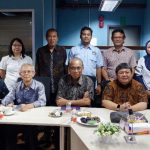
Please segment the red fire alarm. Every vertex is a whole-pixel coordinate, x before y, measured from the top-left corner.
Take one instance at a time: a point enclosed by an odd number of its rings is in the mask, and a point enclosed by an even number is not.
[[[103,28],[104,26],[104,16],[100,16],[99,19],[99,28]]]

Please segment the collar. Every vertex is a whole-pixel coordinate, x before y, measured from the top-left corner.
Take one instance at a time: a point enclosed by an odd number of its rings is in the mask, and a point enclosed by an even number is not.
[[[119,51],[116,50],[115,47],[112,47],[112,51],[116,52],[120,52],[125,51],[125,47],[121,47],[123,48]]]
[[[28,89],[32,88],[30,89],[34,89],[35,85],[33,78],[31,84],[28,88]],[[25,89],[25,86],[22,80],[21,83],[21,88],[20,86],[21,90]]]
[[[128,84],[124,85],[121,83],[116,79],[116,82],[118,86],[124,89],[129,89],[127,88],[131,87],[132,83],[132,79]]]
[[[92,50],[92,45],[90,43],[87,48],[86,46],[86,50],[87,49]],[[85,46],[82,44],[79,45],[81,49],[85,48]]]
[[[81,86],[83,83],[83,79],[82,74],[76,83],[75,84],[73,78],[69,75],[67,80],[68,82],[68,84],[73,85],[77,84]]]
[[[16,60],[15,56],[12,55],[11,58],[15,60]],[[19,59],[23,59],[22,55],[21,54]]]
[[[59,51],[57,49],[57,44],[54,48],[53,52],[55,51]],[[48,52],[50,52],[49,49],[48,43],[46,46],[48,50]]]

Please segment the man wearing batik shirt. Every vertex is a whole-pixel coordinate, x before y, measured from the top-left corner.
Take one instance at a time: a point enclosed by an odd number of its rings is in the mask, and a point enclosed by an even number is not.
[[[147,95],[142,84],[132,78],[132,68],[126,63],[121,63],[123,64],[119,64],[116,68],[116,73],[117,79],[114,80],[108,83],[104,90],[103,94],[102,105],[107,108],[112,110],[123,111],[128,111],[128,109],[132,109],[134,111],[141,111],[147,108]]]
[[[112,32],[112,36],[111,38],[114,45],[114,47],[112,47],[109,49],[103,52],[104,60],[104,66],[106,66],[102,68],[102,74],[104,79],[108,81],[116,79],[116,75],[115,70],[117,66],[121,63],[128,63],[132,68],[132,74],[133,76],[136,65],[136,61],[134,53],[131,49],[128,48],[123,46],[125,38],[126,38],[124,31],[121,29],[117,29]]]
[[[81,59],[79,58],[74,58],[70,60],[68,68],[69,74],[61,78],[58,85],[57,101],[56,101],[58,106],[62,106],[68,104],[66,103],[70,103],[70,105],[77,106],[90,106],[93,99],[94,93],[94,86],[92,81],[88,76],[84,75],[82,75],[83,67],[83,63]]]
[[[42,47],[37,50],[36,59],[36,75],[39,76],[45,76],[50,77],[50,84],[49,82],[50,90],[50,96],[48,100],[46,105],[49,106],[55,106],[56,104],[55,100],[56,98],[57,88],[59,80],[65,73],[65,64],[67,56],[66,54],[66,50],[62,47],[57,45],[58,38],[58,34],[56,30],[57,29],[50,28],[52,29],[48,29],[46,33],[46,39],[48,43],[48,44]]]

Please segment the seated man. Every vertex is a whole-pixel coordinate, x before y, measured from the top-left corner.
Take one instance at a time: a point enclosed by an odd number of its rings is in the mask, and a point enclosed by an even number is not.
[[[21,66],[20,75],[23,81],[18,82],[14,88],[8,94],[2,101],[2,104],[6,106],[11,106],[18,105],[19,110],[22,111],[26,111],[29,109],[37,107],[45,106],[46,104],[46,102],[45,89],[43,84],[33,79],[35,72],[34,67],[30,64],[24,64]],[[17,126],[9,125],[7,126],[6,127],[6,132],[9,134],[6,134],[6,144],[7,148],[5,149],[12,149],[10,150],[16,149],[16,137],[18,132],[23,132],[25,137],[26,142],[28,143],[30,142],[28,149],[36,149],[34,144],[35,140],[33,140],[34,135],[33,137],[34,131],[33,133],[34,126]]]
[[[107,108],[112,110],[123,111],[128,111],[128,109],[132,109],[134,111],[139,111],[143,110],[147,108],[147,95],[142,84],[132,79],[132,68],[126,63],[120,63],[116,68],[116,73],[117,79],[113,81],[112,81],[106,86],[104,90],[103,95],[102,105]]]
[[[33,79],[35,72],[34,67],[30,64],[23,64],[20,71],[20,75],[22,79],[22,81],[18,82],[15,87],[15,88],[10,91],[8,95],[2,100],[2,104],[6,106],[20,105],[20,109],[21,111],[25,111],[32,108],[37,107],[45,106],[46,102],[45,89],[43,84]]]
[[[68,103],[75,106],[90,106],[91,104],[91,100],[93,100],[94,94],[94,87],[93,83],[91,79],[85,75],[82,75],[83,67],[83,63],[81,59],[79,58],[72,58],[69,63],[68,70],[69,74],[61,78],[58,85],[58,91],[56,101],[57,105],[60,106],[66,105]]]

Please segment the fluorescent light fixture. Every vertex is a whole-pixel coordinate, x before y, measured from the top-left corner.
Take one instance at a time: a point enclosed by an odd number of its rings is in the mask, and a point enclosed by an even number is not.
[[[115,10],[119,5],[122,1],[123,0],[102,0],[100,4],[99,9],[101,11],[109,11],[110,12]]]

